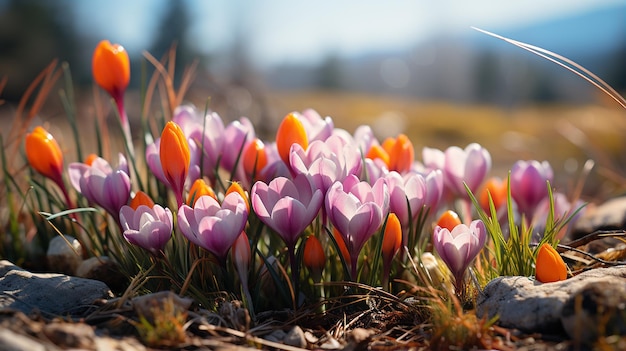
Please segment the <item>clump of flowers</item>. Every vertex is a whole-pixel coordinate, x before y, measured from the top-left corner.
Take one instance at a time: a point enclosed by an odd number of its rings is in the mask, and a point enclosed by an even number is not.
[[[279,125],[274,140],[259,140],[251,122],[246,117],[226,124],[217,113],[190,105],[172,106],[172,118],[144,126],[142,142],[133,141],[122,99],[129,80],[128,58],[122,48],[105,41],[98,45],[93,57],[94,79],[116,101],[123,134],[129,147],[119,154],[116,169],[103,157],[93,156],[82,162],[71,162],[67,170],[74,192],[70,195],[63,182],[63,155],[53,137],[39,126],[25,138],[26,157],[34,170],[53,181],[64,195],[67,213],[78,217],[76,226],[87,231],[86,246],[95,248],[89,254],[112,256],[127,276],[150,275],[155,284],[146,283],[146,289],[167,287],[183,294],[190,294],[210,306],[209,294],[223,292],[243,300],[250,311],[271,308],[300,307],[322,296],[330,299],[349,293],[331,283],[371,284],[395,294],[406,275],[429,289],[439,289],[447,279],[440,274],[444,268],[428,269],[442,261],[450,272],[456,293],[466,299],[469,268],[483,281],[501,274],[535,275],[542,282],[565,279],[567,268],[553,248],[575,206],[559,195],[558,207],[550,187],[552,172],[548,162],[522,161],[515,164],[507,181],[486,180],[491,169],[491,155],[478,143],[441,150],[424,147],[421,160],[415,160],[415,147],[405,133],[380,142],[366,125],[352,133],[335,127],[331,119],[311,110],[287,113]],[[432,273],[428,279],[408,269],[412,264]],[[531,226],[543,219],[542,233],[537,233]],[[82,207],[74,210],[72,195]],[[458,299],[444,291],[443,299]],[[320,282],[319,294],[310,286]],[[144,147],[136,156],[134,147]]]

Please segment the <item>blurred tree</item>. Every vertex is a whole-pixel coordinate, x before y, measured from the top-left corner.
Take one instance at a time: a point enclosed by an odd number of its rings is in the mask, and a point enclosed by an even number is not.
[[[341,73],[342,71],[341,62],[336,55],[328,55],[324,60],[318,67],[315,74],[317,78],[317,86],[323,89],[335,90],[342,88],[342,80]]]
[[[8,84],[2,94],[4,99],[11,101],[19,100],[26,88],[41,70],[55,58],[70,63],[74,77],[83,80],[90,71],[85,67],[91,63],[79,58],[80,39],[74,27],[74,20],[71,8],[71,1],[67,0],[48,1],[44,0],[6,0],[0,7],[0,76],[8,76]]]
[[[499,67],[497,55],[490,51],[486,50],[478,54],[478,55],[475,61],[474,75],[473,79],[474,85],[474,100],[480,102],[487,102],[492,103],[497,102],[500,93],[501,87],[498,82],[500,78],[499,75]]]
[[[188,9],[188,1],[184,0],[168,1],[149,50],[150,54],[159,60],[170,51],[174,44],[176,49],[175,80],[177,85],[182,76],[185,67],[192,63],[194,59],[198,56],[192,45],[190,45],[188,35],[191,21]]]

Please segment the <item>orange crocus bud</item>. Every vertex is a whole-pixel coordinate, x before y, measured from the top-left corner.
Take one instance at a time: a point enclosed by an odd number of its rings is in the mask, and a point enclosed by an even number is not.
[[[308,146],[308,139],[305,128],[302,123],[298,118],[295,113],[289,113],[283,120],[279,126],[276,136],[276,144],[278,152],[282,160],[289,166],[289,155],[292,144],[299,144],[305,151]]]
[[[498,210],[506,203],[508,194],[507,182],[499,178],[494,177],[487,180],[483,189],[479,196],[479,201],[480,205],[484,211],[489,212],[489,197],[490,195],[494,205],[495,209]]]
[[[150,208],[153,208],[155,204],[148,194],[142,191],[138,191],[132,199],[129,206],[134,210],[138,210],[137,209],[139,206],[144,205]]]
[[[179,125],[174,122],[169,121],[163,130],[160,143],[160,160],[165,176],[176,196],[178,206],[183,205],[182,196],[184,184],[186,179],[190,163],[190,153],[187,139]]]
[[[304,246],[303,261],[304,265],[310,270],[312,278],[314,282],[320,282],[321,280],[322,272],[325,266],[326,261],[326,257],[322,246],[319,240],[316,236],[310,235],[306,241],[305,248]]]
[[[89,166],[91,166],[94,160],[95,161],[99,156],[97,154],[91,153],[93,154],[90,154],[85,158],[84,163],[85,164]]]
[[[255,175],[259,175],[260,171],[267,165],[267,155],[264,143],[260,139],[256,138],[250,143],[246,147],[244,151],[242,156],[243,160],[243,165],[245,173],[249,176]]]
[[[389,155],[382,146],[378,145],[372,145],[369,150],[366,156],[366,158],[373,160],[378,159],[382,160],[389,169],[390,161],[390,157]]]
[[[383,240],[382,249],[383,262],[391,262],[391,261],[400,248],[402,241],[402,228],[399,219],[395,213],[390,213],[388,217],[387,222],[385,228]]]
[[[194,181],[188,194],[187,201],[188,205],[193,208],[197,200],[202,196],[207,195],[213,198],[217,201],[217,197],[213,189],[208,185],[204,179],[201,178]]]
[[[451,232],[457,225],[462,224],[462,223],[457,213],[451,210],[448,210],[441,215],[436,223],[439,227],[448,229]]]
[[[248,212],[250,212],[248,197],[248,195],[241,186],[240,183],[236,182],[232,182],[225,194],[226,197],[229,194],[234,192],[239,193],[239,194],[245,201],[247,208]]]
[[[536,263],[536,271],[535,276],[538,281],[545,283],[554,282],[564,280],[567,278],[567,266],[559,254],[550,244],[545,243],[540,246],[537,256]]]
[[[128,54],[122,46],[118,44],[112,44],[107,40],[102,40],[97,46],[94,51],[92,61],[92,74],[97,84],[105,90],[115,99],[119,98],[124,92],[129,84],[130,76],[130,63]]]
[[[412,167],[414,159],[414,148],[412,143],[408,137],[404,134],[400,134],[396,139],[388,139],[383,143],[383,147],[389,156],[389,170],[394,170],[400,173],[408,172]]]
[[[25,141],[25,149],[28,162],[37,172],[49,178],[59,185],[62,184],[63,160],[63,155],[59,146],[53,136],[40,126],[37,126],[33,131],[26,136]]]
[[[340,253],[343,259],[349,267],[351,261],[349,252],[341,234],[336,228],[333,228],[333,237],[337,243],[339,247]]]

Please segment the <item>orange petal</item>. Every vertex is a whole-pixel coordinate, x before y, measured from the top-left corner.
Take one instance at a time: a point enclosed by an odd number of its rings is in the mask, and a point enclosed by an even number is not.
[[[190,152],[186,137],[179,125],[171,121],[166,124],[161,136],[160,149],[160,158],[165,177],[169,181],[172,186],[180,186],[182,188],[188,171],[190,160]]]
[[[187,199],[187,203],[190,207],[194,207],[196,201],[202,196],[207,195],[213,197],[217,202],[217,197],[214,191],[205,181],[205,180],[200,178],[200,179],[195,180],[190,189],[188,195]]]
[[[302,148],[306,150],[308,146],[308,138],[302,122],[297,117],[295,113],[290,113],[282,121],[277,131],[276,138],[276,144],[278,152],[282,160],[287,164],[289,164],[289,155],[292,144],[299,144]]]
[[[400,173],[408,172],[411,168],[413,164],[414,158],[414,150],[413,145],[409,138],[404,134],[400,134],[395,140],[395,141],[388,152],[389,156],[389,170],[394,170]],[[384,149],[385,147],[384,143],[383,145]]]
[[[389,169],[390,161],[390,157],[389,155],[382,146],[378,145],[374,145],[372,146],[371,146],[366,156],[366,158],[373,160],[378,159],[382,160]]]
[[[95,82],[114,97],[123,93],[127,88],[130,78],[130,63],[128,54],[122,46],[118,44],[112,44],[107,40],[103,40],[97,46],[94,51],[92,61],[92,72]]]
[[[320,276],[325,266],[326,261],[326,257],[322,246],[318,238],[312,235],[307,238],[306,243],[304,249],[303,258],[303,262],[306,267],[311,270],[312,274],[315,276]]]
[[[38,125],[31,133],[26,136],[25,141],[25,150],[28,162],[36,171],[56,182],[62,181],[63,161],[63,155],[59,146],[54,137],[43,128]]]
[[[267,156],[264,143],[260,139],[256,138],[250,143],[246,147],[244,151],[242,156],[244,169],[247,175],[259,175],[260,171],[267,165]]]
[[[382,249],[383,260],[386,262],[391,262],[391,261],[400,248],[402,241],[402,228],[399,219],[395,213],[390,213],[388,217],[387,222],[385,228],[383,240]]]
[[[448,210],[441,215],[436,224],[441,228],[445,228],[451,231],[458,225],[462,223],[457,213],[451,210]]]
[[[349,252],[341,234],[336,228],[333,228],[333,237],[337,243],[342,257],[345,262],[346,262],[349,266],[351,261]]]
[[[554,282],[564,280],[567,278],[567,266],[559,254],[551,245],[544,243],[539,249],[536,261],[536,271],[535,276],[537,280],[543,283]]]
[[[481,206],[484,211],[489,212],[489,196],[491,196],[493,202],[496,210],[497,210],[506,203],[508,194],[507,182],[499,178],[493,177],[488,180],[479,196],[479,202]]]
[[[93,154],[90,154],[85,158],[84,163],[85,164],[89,166],[91,166],[94,160],[95,161],[99,156],[97,154],[91,153]]]
[[[245,201],[247,208],[248,212],[250,212],[248,197],[248,195],[241,186],[240,183],[236,182],[232,182],[225,194],[225,196],[233,192],[239,193],[239,194]]]
[[[140,206],[143,205],[153,208],[155,204],[148,194],[142,191],[138,191],[135,195],[131,201],[129,206],[135,210]]]

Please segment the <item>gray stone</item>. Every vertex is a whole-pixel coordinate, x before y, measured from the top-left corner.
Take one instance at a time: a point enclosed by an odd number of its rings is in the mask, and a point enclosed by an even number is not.
[[[49,269],[55,272],[72,275],[76,275],[76,270],[82,261],[82,245],[77,239],[69,235],[57,236],[50,240],[46,255]]]
[[[0,263],[0,309],[7,308],[21,311],[27,314],[37,311],[51,315],[71,315],[90,305],[98,299],[113,297],[111,291],[103,282],[59,274],[45,274],[31,273],[3,259]]]
[[[562,310],[561,320],[564,328],[568,335],[578,344],[590,345],[597,341],[599,337],[618,335],[626,335],[626,281],[610,283],[604,282],[590,283],[574,294],[566,301]]]
[[[41,343],[37,340],[24,335],[18,334],[8,329],[0,329],[0,351],[46,351],[47,349],[52,350],[60,350],[57,348],[48,348]]]
[[[305,337],[304,332],[299,326],[294,326],[285,336],[283,340],[284,344],[297,347],[304,348],[308,345]]]
[[[504,327],[515,328],[529,332],[557,332],[562,331],[561,318],[561,313],[564,305],[571,296],[588,284],[604,282],[611,284],[626,284],[626,266],[593,269],[563,281],[543,284],[527,277],[499,277],[488,283],[482,293],[478,295],[476,310],[479,317],[486,316],[490,318],[498,316],[498,324]]]

